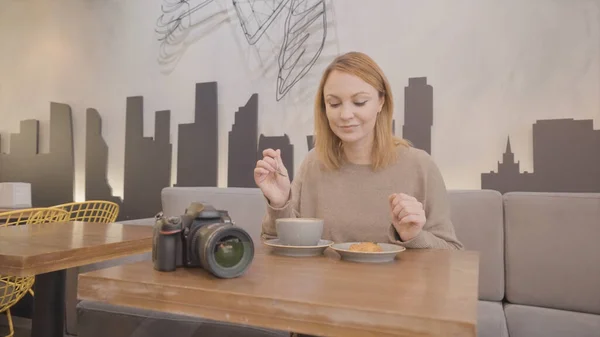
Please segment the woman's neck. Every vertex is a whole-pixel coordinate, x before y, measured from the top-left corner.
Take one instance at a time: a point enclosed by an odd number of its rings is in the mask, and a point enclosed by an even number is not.
[[[348,161],[354,164],[362,165],[366,165],[371,164],[371,157],[373,140],[358,142],[350,143],[344,143],[343,145],[344,155]]]

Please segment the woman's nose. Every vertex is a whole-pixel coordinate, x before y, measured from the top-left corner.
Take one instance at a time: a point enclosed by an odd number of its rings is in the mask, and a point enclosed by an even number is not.
[[[347,106],[348,105],[342,105],[341,110],[340,118],[345,119],[351,119],[353,116],[352,108]]]

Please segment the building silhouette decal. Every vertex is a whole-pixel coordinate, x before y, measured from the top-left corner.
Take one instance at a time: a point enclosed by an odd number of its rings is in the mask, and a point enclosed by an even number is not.
[[[520,172],[519,163],[514,161],[514,156],[509,141],[503,156],[503,161],[498,163],[498,172],[482,173],[481,178],[481,188],[497,190],[503,193],[514,191],[547,192],[600,192],[600,140],[600,130],[593,130],[593,120],[555,119],[552,120],[538,120],[533,126],[533,172]]]
[[[127,97],[126,120],[125,153],[123,207],[121,211],[124,219],[132,219],[153,217],[156,213],[162,209],[161,196],[162,189],[171,185],[171,165],[172,147],[169,136],[170,124],[170,111],[157,111],[155,119],[155,137],[143,137],[143,96]]]
[[[258,142],[257,132],[258,124],[258,95],[254,94],[250,98],[245,106],[240,108],[235,114],[235,119],[230,132],[229,130],[228,169],[228,187],[256,187],[253,176],[254,167],[256,167]]]
[[[314,136],[312,135],[308,135],[307,137],[306,135],[307,141],[308,151],[312,150],[314,146]]]
[[[0,153],[0,182],[26,182],[31,183],[32,205],[36,207],[45,207],[74,201],[74,164],[72,115],[70,106],[65,104],[50,102],[50,140],[49,153],[39,153],[39,121],[31,119],[20,121],[20,132],[10,136],[10,146],[9,153],[5,154]]]
[[[218,176],[218,94],[216,82],[196,84],[194,122],[190,124],[179,124],[177,152],[177,182],[176,186],[217,186]]]
[[[284,165],[288,172],[288,176],[291,181],[294,176],[294,148],[290,141],[289,136],[286,134],[282,136],[265,136],[261,134],[259,138],[259,142],[257,154],[258,158],[262,158],[262,152],[266,149],[270,148],[275,149],[280,149],[281,153],[282,161]]]
[[[405,87],[404,108],[404,124],[402,130],[402,137],[410,141],[415,147],[423,150],[431,154],[431,129],[433,125],[433,87],[427,83],[427,77],[419,77],[417,78],[409,78],[409,85]]]
[[[527,186],[533,180],[531,179],[532,173],[526,172],[520,174],[520,162],[515,162],[515,156],[511,149],[510,138],[508,138],[505,153],[504,151],[502,162],[498,162],[498,172],[483,173],[481,176],[482,189],[492,189],[504,193],[510,191],[527,190]]]
[[[102,120],[97,110],[93,109],[87,109],[86,114],[86,143],[85,178],[85,200],[104,200],[117,203],[121,208],[122,202],[120,197],[113,196],[111,187],[108,181],[107,171],[108,167],[108,147],[102,136]],[[118,215],[122,215],[121,211]]]

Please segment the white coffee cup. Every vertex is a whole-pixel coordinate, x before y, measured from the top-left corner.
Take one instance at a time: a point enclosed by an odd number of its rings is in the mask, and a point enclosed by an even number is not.
[[[276,228],[279,241],[282,245],[297,246],[316,246],[321,239],[323,231],[323,225],[324,221],[322,219],[310,218],[281,218],[276,220]]]

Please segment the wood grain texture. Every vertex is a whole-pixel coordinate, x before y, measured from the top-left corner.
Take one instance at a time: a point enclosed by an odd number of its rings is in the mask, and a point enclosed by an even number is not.
[[[152,227],[111,223],[76,222],[68,222],[30,225],[12,226],[0,229],[0,274],[23,276],[33,275],[55,271],[145,252],[152,251]]]
[[[292,258],[270,255],[260,246],[252,265],[244,276],[236,279],[218,279],[201,269],[179,269],[174,272],[162,273],[154,270],[150,261],[114,267],[79,275],[79,299],[94,300],[119,305],[190,315],[209,319],[322,336],[476,336],[478,284],[478,253],[459,251],[410,250],[401,253],[395,262],[387,264],[360,264],[341,261],[335,252],[327,250],[326,256],[313,258]]]

